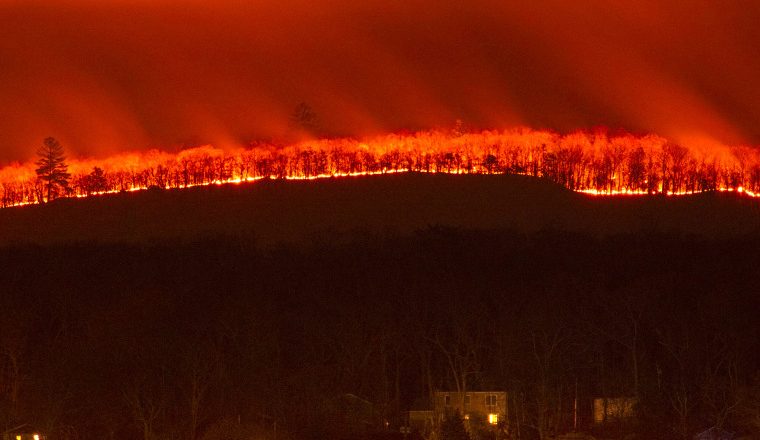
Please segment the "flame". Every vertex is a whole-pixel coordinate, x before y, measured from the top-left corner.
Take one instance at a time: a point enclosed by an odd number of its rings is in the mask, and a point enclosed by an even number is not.
[[[67,197],[83,197],[107,193],[137,191],[153,187],[170,189],[209,185],[236,184],[264,179],[306,180],[409,172],[459,174],[519,174],[548,179],[576,192],[597,196],[686,195],[712,191],[731,192],[751,197],[760,197],[760,152],[755,148],[743,146],[728,146],[703,140],[694,144],[677,144],[656,135],[610,134],[602,129],[561,134],[550,131],[520,127],[509,130],[467,133],[444,131],[426,131],[407,134],[391,134],[364,139],[341,138],[307,141],[285,146],[257,142],[246,148],[225,150],[211,146],[201,146],[174,153],[156,150],[121,154],[101,159],[88,158],[68,160],[71,177]],[[36,177],[32,162],[12,165],[0,169],[0,202],[3,207],[25,205],[43,201],[42,184]],[[96,167],[104,171],[97,185],[89,177]]]

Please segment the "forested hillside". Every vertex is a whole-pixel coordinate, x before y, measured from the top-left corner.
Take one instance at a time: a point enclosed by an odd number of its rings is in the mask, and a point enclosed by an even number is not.
[[[432,224],[472,228],[507,228],[523,232],[533,232],[549,228],[599,235],[633,232],[660,232],[694,234],[710,237],[729,237],[760,231],[760,204],[757,200],[732,193],[714,192],[688,196],[636,196],[596,197],[574,193],[544,179],[515,175],[436,175],[411,173],[304,181],[266,180],[252,183],[170,190],[155,189],[133,193],[122,193],[87,199],[60,199],[43,206],[36,205],[0,210],[0,243],[28,242],[44,244],[83,241],[142,243],[168,239],[221,235],[250,235],[264,246],[286,241],[296,242],[327,232],[341,234],[356,231],[392,231],[408,233]]]

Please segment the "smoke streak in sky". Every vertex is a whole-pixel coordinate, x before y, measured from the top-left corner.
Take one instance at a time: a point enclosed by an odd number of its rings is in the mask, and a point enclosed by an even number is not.
[[[288,116],[299,101],[310,102],[330,134],[369,135],[397,130],[445,126],[459,118],[477,127],[494,128],[522,125],[563,131],[600,125],[640,132],[652,132],[684,142],[760,143],[760,45],[760,5],[752,1],[718,2],[703,1],[575,2],[545,0],[535,2],[399,0],[241,1],[177,1],[5,0],[0,3],[0,164],[29,158],[45,136],[56,136],[75,155],[103,156],[152,146],[171,147],[196,144],[235,145],[257,138],[282,136],[287,132]]]

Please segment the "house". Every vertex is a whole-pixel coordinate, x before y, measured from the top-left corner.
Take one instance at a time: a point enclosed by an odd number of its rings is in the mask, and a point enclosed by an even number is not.
[[[500,422],[506,423],[508,406],[507,397],[507,393],[502,391],[475,391],[461,392],[439,391],[434,394],[434,419],[439,422],[448,414],[460,413],[466,421],[479,417],[486,421],[490,425],[498,426]]]
[[[438,391],[433,394],[432,410],[423,410],[409,411],[409,425],[412,430],[425,434],[431,432],[440,426],[446,416],[458,414],[463,418],[466,428],[471,431],[476,430],[489,430],[501,432],[506,432],[508,427],[508,406],[507,393],[502,391],[469,391],[465,392],[447,391]]]
[[[32,432],[20,431],[8,433],[4,434],[3,440],[45,440],[46,438],[44,435]]]
[[[593,399],[593,419],[595,424],[600,424],[612,421],[624,421],[635,417],[635,406],[637,402],[634,397],[599,397]]]
[[[46,436],[41,433],[33,427],[29,425],[22,425],[15,428],[10,429],[4,432],[3,433],[2,440],[46,440]]]

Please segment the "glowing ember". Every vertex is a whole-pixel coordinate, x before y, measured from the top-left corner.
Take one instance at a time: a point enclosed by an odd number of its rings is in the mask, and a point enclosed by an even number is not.
[[[269,144],[255,144],[246,149],[227,151],[208,146],[193,148],[174,154],[158,151],[124,154],[104,159],[69,160],[69,171],[73,174],[67,196],[75,197],[152,188],[183,188],[205,185],[248,182],[260,179],[311,179],[409,172],[463,174],[521,174],[549,179],[571,190],[593,195],[639,195],[652,194],[681,195],[712,191],[734,192],[753,197],[760,196],[760,154],[756,148],[744,147],[678,145],[658,136],[610,135],[603,131],[564,134],[520,128],[502,132],[456,133],[433,131],[402,135],[390,135],[363,140],[347,139],[322,139],[281,147]],[[0,169],[0,201],[3,207],[23,205],[42,201],[44,196],[32,162]],[[103,171],[96,175],[95,166]]]

